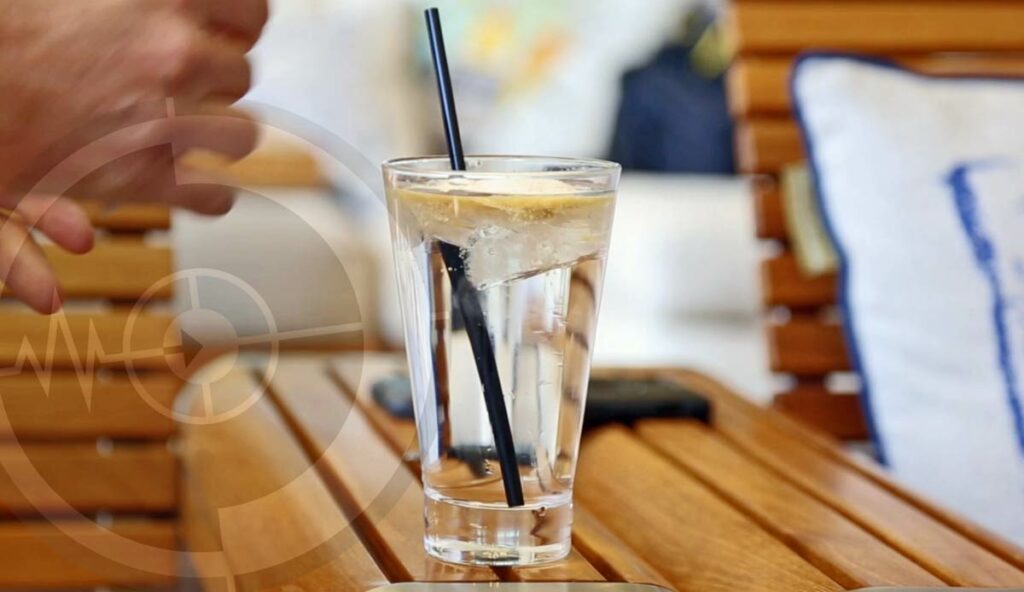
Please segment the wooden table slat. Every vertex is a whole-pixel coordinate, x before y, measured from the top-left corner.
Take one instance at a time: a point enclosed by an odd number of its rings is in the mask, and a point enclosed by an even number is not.
[[[827,506],[743,455],[707,427],[693,422],[652,421],[638,426],[640,436],[710,487],[832,578],[849,588],[873,586],[943,586],[942,581]]]
[[[606,528],[602,527],[579,500],[574,503],[575,522],[573,531],[575,550],[572,556],[572,574],[577,578],[584,576],[597,579],[599,573],[612,580],[671,586],[665,578]],[[331,365],[332,375],[348,395],[353,398],[396,453],[403,454],[416,449],[416,437],[415,426],[412,422],[395,418],[373,402],[370,387],[380,378],[404,371],[406,365],[400,356],[381,354],[368,354],[364,357],[352,355],[335,358]],[[519,576],[511,575],[507,579],[523,581],[545,581],[558,572],[546,569],[519,570]],[[592,571],[581,561],[582,557],[592,566]]]
[[[199,573],[212,580],[207,589],[226,579],[215,571],[227,565],[233,589],[241,591],[275,589],[298,591],[364,592],[388,582],[300,446],[273,405],[250,374],[236,369],[225,373],[220,362],[204,370],[210,378],[196,377],[200,381],[209,381],[209,398],[196,389],[182,395],[190,398],[191,409],[201,417],[209,401],[214,412],[242,411],[228,420],[189,426],[185,439],[188,496],[183,520],[190,547]],[[246,401],[254,393],[260,393],[260,399],[246,408]]]
[[[814,449],[826,457],[842,465],[857,471],[881,487],[920,509],[1016,567],[1024,573],[1024,549],[1021,548],[963,517],[920,497],[890,478],[877,463],[865,456],[846,452],[830,437],[790,417],[786,412],[775,409],[755,410],[762,413],[780,429],[784,429],[791,437],[795,437],[803,444]]]
[[[755,408],[714,381],[695,373],[672,371],[664,373],[712,398],[716,429],[752,458],[757,459],[805,491],[833,508],[946,581],[964,586],[1024,586],[1024,572],[929,515],[908,500],[897,497],[870,479],[811,448],[798,438],[780,429],[767,416],[756,413]]]
[[[1022,552],[892,483],[882,471],[843,452],[833,441],[773,411],[757,407],[703,375],[672,369],[597,370],[594,376],[673,379],[710,398],[714,411],[713,426],[675,420],[649,420],[632,427],[610,426],[585,433],[575,491],[574,551],[568,561],[530,569],[464,567],[431,560],[423,550],[423,491],[417,466],[415,428],[411,421],[395,418],[374,403],[369,389],[377,380],[405,369],[397,355],[351,353],[338,356],[318,355],[286,356],[266,378],[213,365],[205,371],[218,378],[204,396],[198,387],[189,392],[193,411],[223,412],[239,405],[255,391],[264,397],[229,420],[187,428],[185,435],[187,468],[183,527],[208,592],[293,589],[362,592],[389,581],[630,581],[698,592],[802,590],[833,592],[861,586],[1022,586],[1024,573],[1014,565]],[[285,556],[268,570],[258,567]]]
[[[573,542],[576,547],[596,568],[611,579],[633,583],[658,585],[670,589],[675,589],[672,584],[647,561],[634,551],[602,524],[598,517],[591,513],[584,504],[574,502]]]
[[[610,427],[588,435],[583,444],[574,495],[593,512],[601,516],[606,526],[634,549],[643,549],[644,558],[680,590],[699,590],[703,592],[764,591],[835,591],[843,588],[693,478],[680,471],[669,461],[652,450],[623,427]]]
[[[674,370],[670,371],[684,380],[709,385],[715,397],[724,396],[724,400],[739,412],[755,417],[760,416],[776,432],[814,450],[831,461],[858,472],[879,486],[914,506],[1023,571],[1024,567],[1024,550],[978,525],[917,495],[891,478],[882,467],[865,455],[848,453],[834,438],[796,419],[776,400],[776,408],[762,408],[728,391],[713,381],[687,371]],[[790,392],[800,392],[798,387]],[[844,396],[833,394],[829,396]]]
[[[327,375],[324,360],[291,362],[283,361],[274,373],[269,385],[286,417],[312,457],[318,458],[323,476],[336,495],[341,497],[345,511],[356,520],[385,562],[384,568],[393,580],[435,581],[448,580],[488,581],[497,579],[490,569],[455,566],[429,558],[423,550],[423,493],[418,479],[380,437],[365,418]]]
[[[402,356],[383,354],[367,354],[363,355],[340,356],[331,361],[329,372],[345,393],[357,403],[367,418],[384,438],[389,441],[396,452],[403,455],[418,450],[416,426],[413,421],[397,418],[374,402],[371,389],[375,381],[388,376],[406,373],[406,363]],[[369,378],[364,380],[364,375]]]
[[[531,568],[499,569],[494,570],[504,581],[533,582],[540,582],[605,581],[606,579],[587,559],[574,548],[565,560],[550,564]]]

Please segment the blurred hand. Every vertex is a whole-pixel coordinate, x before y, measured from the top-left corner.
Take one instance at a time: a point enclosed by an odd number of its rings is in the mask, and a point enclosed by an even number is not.
[[[68,196],[105,200],[112,203],[130,200],[159,202],[209,215],[225,214],[233,203],[233,192],[179,163],[182,155],[195,150],[214,152],[234,161],[252,152],[257,140],[257,126],[249,116],[230,106],[249,90],[252,74],[246,54],[262,33],[268,14],[267,0],[0,0],[0,215],[0,278],[9,290],[41,313],[60,309],[59,286],[50,267],[28,231],[36,229],[70,252],[83,253],[92,248],[93,230],[85,213]]]

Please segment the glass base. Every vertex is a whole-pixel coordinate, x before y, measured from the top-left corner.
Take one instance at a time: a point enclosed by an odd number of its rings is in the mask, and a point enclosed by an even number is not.
[[[451,563],[492,566],[530,566],[554,562],[566,558],[571,550],[572,505],[569,496],[561,496],[552,500],[554,504],[533,504],[514,509],[495,505],[452,500],[428,490],[425,505],[426,530],[424,544],[426,551],[435,558]]]

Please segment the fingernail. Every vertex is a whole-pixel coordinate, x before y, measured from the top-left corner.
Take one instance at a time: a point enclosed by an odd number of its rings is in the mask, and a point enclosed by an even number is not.
[[[59,288],[54,290],[50,309],[52,313],[57,313],[62,309],[63,305],[63,296]]]

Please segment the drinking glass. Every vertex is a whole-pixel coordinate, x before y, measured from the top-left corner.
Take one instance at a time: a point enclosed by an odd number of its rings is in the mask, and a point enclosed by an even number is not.
[[[480,156],[467,158],[467,171],[452,171],[446,157],[409,158],[385,162],[384,173],[416,419],[425,498],[425,547],[429,554],[449,562],[492,565],[530,565],[563,559],[571,549],[572,488],[581,434],[595,329],[621,166],[600,160],[529,157]],[[506,452],[517,474],[504,474],[482,383],[486,354],[479,349],[486,338],[500,387],[500,400],[508,419],[514,449]],[[524,504],[511,508],[505,481],[520,480]],[[456,278],[466,282],[470,300],[452,286]],[[479,324],[486,328],[485,334],[471,332]]]

